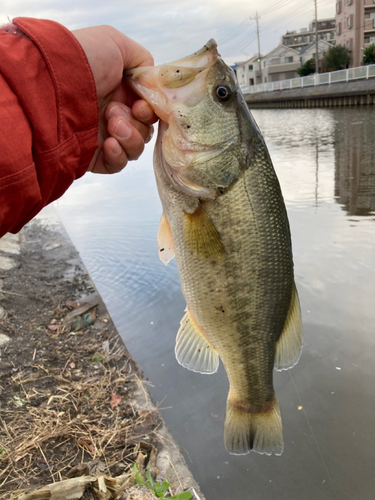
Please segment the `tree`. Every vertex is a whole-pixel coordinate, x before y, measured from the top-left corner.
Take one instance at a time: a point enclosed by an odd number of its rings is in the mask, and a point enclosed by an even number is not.
[[[364,65],[375,64],[375,44],[372,44],[364,50],[363,61],[363,63]]]
[[[331,47],[323,59],[323,63],[324,71],[335,71],[347,68],[350,62],[351,58],[349,51],[346,47],[340,45],[336,45],[338,46]]]
[[[313,73],[315,73],[315,59],[313,58],[308,60],[307,60],[304,65],[303,65],[299,68],[296,69],[297,73],[302,77],[307,76]]]

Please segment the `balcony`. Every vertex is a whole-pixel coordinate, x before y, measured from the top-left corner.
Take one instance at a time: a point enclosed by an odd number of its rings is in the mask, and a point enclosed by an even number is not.
[[[285,63],[281,63],[277,64],[273,63],[273,64],[267,66],[268,72],[268,74],[280,73],[284,73],[294,71],[301,66],[300,62],[298,61],[299,62]]]

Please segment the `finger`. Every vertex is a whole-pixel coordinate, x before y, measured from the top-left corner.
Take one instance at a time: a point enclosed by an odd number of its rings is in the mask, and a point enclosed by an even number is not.
[[[115,117],[122,117],[127,121],[140,133],[144,141],[149,135],[150,131],[149,126],[145,124],[138,120],[134,117],[130,108],[124,104],[117,102],[110,102],[105,111],[105,117],[108,121]]]
[[[119,142],[113,137],[109,137],[104,141],[103,146],[103,165],[105,172],[111,174],[120,172],[128,163],[128,157],[125,151],[121,146]]]
[[[133,116],[138,120],[144,123],[149,125],[155,123],[158,119],[158,118],[150,106],[145,100],[139,99],[133,105],[131,109]]]
[[[144,149],[145,139],[137,129],[127,120],[120,116],[113,116],[108,122],[107,128],[109,135],[115,138],[125,152],[129,160],[135,160],[140,156]],[[144,127],[148,129],[149,127],[143,126]]]
[[[149,51],[139,44],[117,30],[112,30],[114,31],[109,32],[109,35],[116,44],[120,50],[123,60],[123,67],[128,69],[133,68],[140,66],[153,66],[154,62],[153,58]]]

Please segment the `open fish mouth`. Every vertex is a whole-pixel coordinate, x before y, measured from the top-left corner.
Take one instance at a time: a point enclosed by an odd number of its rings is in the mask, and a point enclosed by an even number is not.
[[[128,70],[124,72],[124,76],[126,76],[130,85],[136,90],[139,95],[149,102],[155,112],[163,121],[167,121],[173,110],[178,102],[184,102],[188,105],[193,106],[197,104],[203,97],[205,93],[205,77],[219,56],[217,49],[217,45],[215,39],[210,39],[201,49],[190,55],[167,64],[148,67],[140,67]]]

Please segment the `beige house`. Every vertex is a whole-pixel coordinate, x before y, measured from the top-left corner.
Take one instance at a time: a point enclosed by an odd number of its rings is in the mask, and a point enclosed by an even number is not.
[[[302,50],[300,53],[301,66],[305,64],[308,60],[316,58],[316,46],[315,41]],[[334,47],[334,45],[324,40],[319,40],[318,45],[318,56],[320,72],[322,72],[322,60],[330,48]]]
[[[357,67],[362,65],[364,49],[371,44],[375,44],[375,0],[338,0],[336,3],[336,41],[337,45],[346,46],[351,53],[351,60],[350,67]]]
[[[296,71],[301,65],[299,51],[291,47],[287,47],[283,45],[279,45],[265,56],[262,59],[262,83],[276,82],[277,81],[294,78],[298,75]]]

